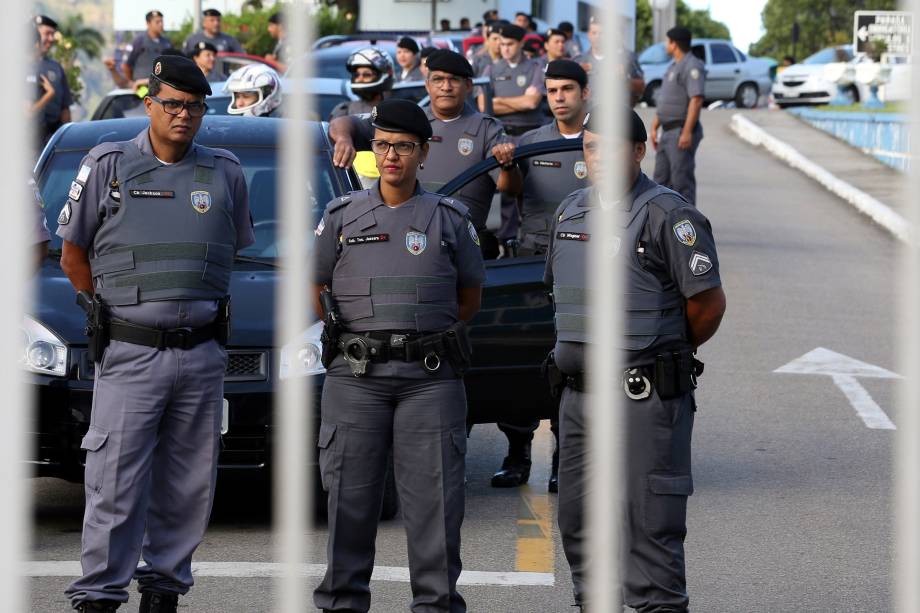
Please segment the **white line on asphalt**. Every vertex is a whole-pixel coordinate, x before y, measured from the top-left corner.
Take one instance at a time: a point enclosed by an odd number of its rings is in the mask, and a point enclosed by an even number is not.
[[[821,166],[810,160],[788,144],[773,136],[750,120],[736,113],[731,120],[731,128],[739,137],[753,145],[763,147],[772,154],[816,181],[869,217],[899,239],[906,242],[910,235],[909,225],[903,217],[888,206],[831,173]]]
[[[896,430],[895,426],[884,411],[871,397],[865,388],[859,383],[855,377],[847,375],[833,375],[832,379],[837,386],[845,395],[866,426],[871,429],[877,429]]]
[[[284,569],[283,564],[260,562],[193,562],[192,567],[193,574],[198,577],[253,578],[273,578],[282,576]],[[554,573],[523,572],[501,572],[471,571],[463,570],[457,584],[471,586],[554,586]],[[82,575],[80,563],[76,561],[30,561],[23,564],[22,569],[23,576],[32,577],[78,577]],[[409,569],[404,567],[375,566],[371,580],[377,581],[409,583]],[[326,566],[322,564],[302,564],[300,573],[303,578],[321,578],[325,574]]]

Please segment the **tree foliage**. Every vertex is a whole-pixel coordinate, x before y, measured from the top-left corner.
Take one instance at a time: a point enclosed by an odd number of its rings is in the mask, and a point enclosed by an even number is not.
[[[691,31],[694,38],[712,38],[731,39],[730,32],[727,25],[712,18],[709,9],[690,9],[683,0],[677,0],[676,12],[677,16],[677,24],[686,27]],[[652,40],[653,36],[653,12],[649,0],[636,0],[636,49],[640,51],[657,41]]]
[[[81,57],[92,60],[97,59],[100,55],[105,42],[103,36],[95,29],[85,26],[82,15],[77,14],[68,16],[59,24],[59,29],[56,35],[56,42],[50,53],[51,57],[61,64],[75,103],[80,104],[85,85],[81,77],[82,73]]]
[[[761,39],[751,45],[749,50],[752,55],[764,55],[778,57],[793,55],[794,47],[792,40],[793,24],[797,22],[800,28],[800,40],[794,51],[798,59],[809,55],[825,47],[852,42],[854,13],[858,10],[898,10],[898,0],[768,0],[761,15],[763,27],[765,32]]]

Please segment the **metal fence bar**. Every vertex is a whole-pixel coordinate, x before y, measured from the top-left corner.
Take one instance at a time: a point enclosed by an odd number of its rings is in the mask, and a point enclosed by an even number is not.
[[[904,375],[897,421],[898,425],[895,446],[895,512],[894,533],[895,553],[894,566],[896,611],[900,613],[914,613],[920,601],[920,527],[917,520],[920,515],[920,240],[920,202],[915,197],[905,200],[909,203],[905,216],[912,231],[909,240],[905,242],[900,273],[900,310],[898,337],[900,341],[900,370]],[[912,58],[910,142],[920,144],[920,45],[915,44]],[[920,165],[912,163],[909,175],[909,194],[920,194]],[[903,5],[915,15],[920,14],[920,0],[906,0]]]
[[[620,592],[620,567],[622,498],[624,442],[622,408],[625,396],[619,392],[621,367],[619,350],[622,336],[622,258],[616,258],[617,226],[620,201],[627,188],[622,170],[626,168],[621,143],[626,115],[625,83],[611,74],[592,74],[590,83],[596,103],[592,106],[600,113],[593,118],[599,121],[605,171],[598,184],[602,202],[592,220],[592,236],[587,279],[592,290],[590,342],[588,350],[589,397],[588,401],[589,457],[588,506],[586,510],[589,550],[588,601],[593,610],[614,611]],[[606,2],[597,17],[601,19],[608,55],[622,43],[622,0]]]
[[[280,135],[280,170],[280,244],[284,246],[278,291],[275,347],[279,347],[296,338],[307,328],[312,308],[307,300],[312,268],[309,264],[313,239],[309,187],[313,182],[311,177],[314,141],[304,125],[314,102],[301,83],[312,74],[312,62],[305,61],[312,39],[312,24],[305,0],[293,0],[284,6],[290,48],[291,65],[287,83],[293,86],[285,97],[287,123]],[[274,459],[274,533],[277,557],[284,567],[277,583],[276,610],[282,613],[300,613],[309,602],[302,567],[307,560],[306,536],[312,517],[312,474],[308,473],[309,455],[313,449],[311,396],[308,392],[309,379],[293,377],[280,381],[273,409],[278,436]]]

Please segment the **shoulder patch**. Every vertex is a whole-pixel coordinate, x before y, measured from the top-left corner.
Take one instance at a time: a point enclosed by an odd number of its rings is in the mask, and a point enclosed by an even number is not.
[[[88,152],[87,157],[97,161],[107,155],[114,153],[124,153],[129,142],[106,142],[95,146]]]
[[[469,210],[467,206],[456,200],[450,197],[441,197],[439,200],[439,204],[443,205],[452,209],[465,218],[469,216]]]

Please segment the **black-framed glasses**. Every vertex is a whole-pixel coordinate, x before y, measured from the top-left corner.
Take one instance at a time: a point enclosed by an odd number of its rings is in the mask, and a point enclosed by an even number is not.
[[[429,76],[429,81],[434,87],[439,88],[449,83],[452,88],[457,88],[466,80],[455,75],[447,76],[437,75],[435,76]]]
[[[155,96],[147,96],[161,105],[166,113],[175,116],[180,114],[184,108],[190,116],[196,118],[204,116],[208,109],[208,105],[202,101],[186,102],[178,100],[170,99],[165,100]]]
[[[371,145],[371,149],[374,154],[384,156],[388,155],[390,148],[394,149],[397,155],[403,157],[411,155],[414,151],[421,143],[409,141],[392,142],[374,139],[370,141]]]

